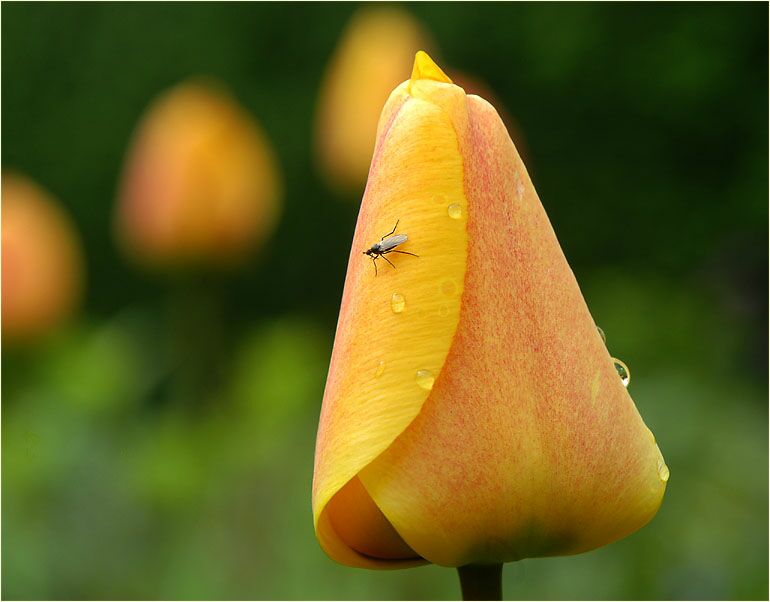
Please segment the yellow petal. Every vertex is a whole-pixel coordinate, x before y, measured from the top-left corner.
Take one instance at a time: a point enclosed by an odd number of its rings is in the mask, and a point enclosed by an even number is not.
[[[466,236],[464,221],[448,217],[449,205],[465,206],[461,164],[456,133],[448,116],[431,103],[418,98],[409,98],[396,110],[378,146],[353,241],[336,338],[318,436],[314,490],[314,510],[316,523],[330,499],[352,478],[387,447],[416,416],[429,393],[418,381],[418,371],[424,370],[437,375],[444,363],[457,322],[465,270]],[[406,233],[410,239],[399,248],[420,256],[389,254],[395,268],[378,259],[378,276],[370,258],[362,253],[392,230],[398,221],[397,233]],[[394,311],[393,294],[403,296],[404,308],[399,312]]]
[[[452,81],[430,57],[427,53],[421,50],[416,53],[415,59],[411,76],[411,81],[426,79],[446,83],[452,83]]]

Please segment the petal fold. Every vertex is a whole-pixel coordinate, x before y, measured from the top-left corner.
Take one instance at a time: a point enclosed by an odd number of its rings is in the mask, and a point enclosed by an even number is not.
[[[387,448],[419,412],[445,360],[458,322],[467,244],[465,219],[450,217],[450,206],[465,209],[463,174],[456,130],[446,111],[432,102],[412,96],[402,97],[402,91],[392,96],[386,109],[353,242],[318,433],[313,497],[315,522],[329,536],[320,538],[327,552],[344,543],[328,519],[320,520],[328,503],[359,471]],[[394,267],[379,257],[376,272],[372,259],[362,253],[393,230],[409,237],[397,250],[418,255],[387,254]],[[461,89],[455,88],[457,97],[464,99]]]

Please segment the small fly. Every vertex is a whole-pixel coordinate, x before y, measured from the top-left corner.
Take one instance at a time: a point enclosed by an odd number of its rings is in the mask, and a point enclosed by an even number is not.
[[[416,254],[404,251],[396,250],[396,247],[408,241],[407,234],[394,234],[398,226],[399,219],[391,232],[382,237],[381,241],[371,246],[371,248],[362,253],[372,258],[375,269],[375,277],[377,273],[376,259],[381,257],[394,268],[396,268],[389,259],[385,255],[391,253],[397,253],[420,257]]]

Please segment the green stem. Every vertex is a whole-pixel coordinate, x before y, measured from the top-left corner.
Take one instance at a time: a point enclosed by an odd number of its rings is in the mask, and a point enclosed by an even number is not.
[[[174,368],[172,399],[189,407],[204,408],[213,392],[219,389],[223,367],[223,315],[221,282],[217,276],[206,273],[181,273],[172,283],[169,299],[170,346],[171,364]]]
[[[502,600],[502,564],[493,564],[489,565],[468,565],[457,568],[460,580],[463,600],[467,601],[472,600],[493,600],[497,601]]]

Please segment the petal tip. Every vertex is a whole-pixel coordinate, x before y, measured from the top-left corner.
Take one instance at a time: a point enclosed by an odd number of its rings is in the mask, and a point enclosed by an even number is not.
[[[452,83],[452,81],[436,63],[432,59],[426,52],[421,50],[416,53],[411,78],[412,82],[422,79],[426,79],[446,83]]]

